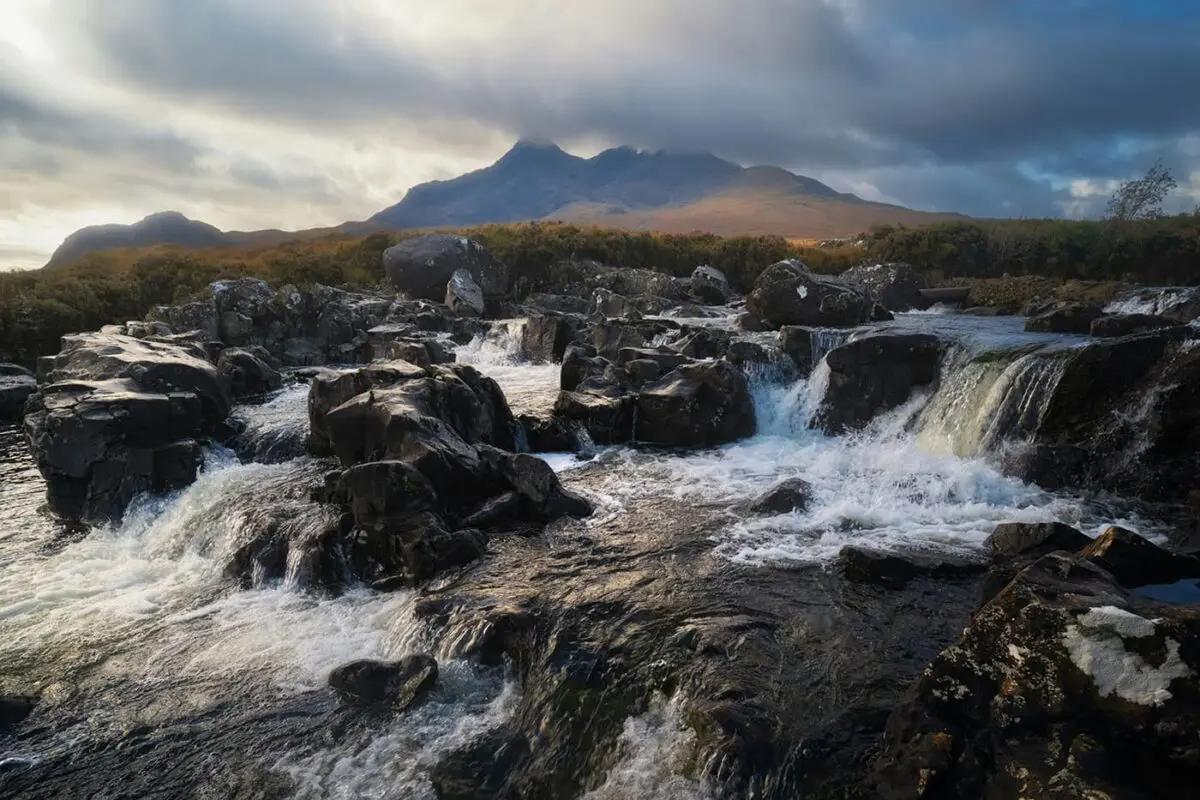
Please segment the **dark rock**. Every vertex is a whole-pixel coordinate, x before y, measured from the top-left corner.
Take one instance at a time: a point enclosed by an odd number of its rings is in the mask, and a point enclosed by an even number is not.
[[[877,303],[889,311],[902,312],[926,307],[928,304],[921,295],[921,291],[929,287],[923,276],[911,265],[903,263],[880,263],[878,264],[861,264],[851,268],[840,275],[842,281],[865,288]]]
[[[548,294],[533,294],[527,298],[526,303],[539,309],[546,311],[575,314],[587,314],[591,308],[591,304],[585,299],[571,296]]]
[[[869,584],[889,588],[901,588],[922,572],[919,566],[897,555],[874,552],[854,547],[844,547],[839,554],[839,561],[846,578],[852,582]]]
[[[831,435],[862,428],[877,414],[903,404],[908,400],[914,387],[930,385],[936,381],[941,350],[939,340],[931,334],[909,334],[887,332],[869,335],[849,342],[829,352],[825,358],[830,370],[829,386],[814,419],[814,425]]]
[[[755,343],[746,341],[735,341],[729,344],[726,356],[731,363],[740,366],[751,364],[771,364],[772,360],[770,352],[764,347]]]
[[[453,273],[446,285],[445,304],[454,314],[470,316],[478,316],[483,314],[485,310],[485,304],[483,292],[468,270],[459,268]]]
[[[1028,319],[1025,324],[1025,330],[1032,332],[1089,334],[1093,321],[1103,315],[1101,305],[1072,302],[1059,303],[1052,308]]]
[[[464,237],[442,234],[428,234],[408,239],[386,250],[383,254],[383,267],[388,279],[397,289],[417,298],[440,301],[445,298],[447,284],[458,269],[466,270],[480,287],[485,296],[502,295],[508,291],[510,281],[508,268],[478,242]]]
[[[591,343],[599,356],[615,361],[619,352],[625,348],[643,348],[647,343],[647,336],[637,327],[617,322],[610,323],[606,322],[593,327],[591,334]]]
[[[738,315],[735,322],[735,327],[740,330],[748,332],[763,332],[769,330],[770,326],[761,319],[758,315],[748,311],[744,311]]]
[[[1043,555],[1050,552],[1059,551],[1075,552],[1091,543],[1091,539],[1071,526],[1057,522],[1048,523],[1006,523],[998,525],[988,537],[984,545],[993,558],[1007,558],[1020,555]]]
[[[609,361],[598,357],[595,348],[588,346],[571,346],[564,353],[560,375],[560,389],[567,391],[572,391],[589,378],[598,375],[603,375],[606,369],[611,365]]]
[[[1059,373],[1034,431],[1031,448],[1020,452],[1004,466],[1010,473],[1050,488],[1062,486],[1100,488],[1127,496],[1156,500],[1181,500],[1200,475],[1200,348],[1193,347],[1189,330],[1174,328],[1136,336],[1096,340],[1084,347],[1044,356]]]
[[[533,363],[557,363],[563,361],[566,350],[575,334],[575,326],[570,318],[556,315],[529,316],[522,330],[522,355]]]
[[[347,504],[356,521],[360,526],[367,527],[375,520],[431,510],[439,506],[437,494],[427,478],[413,466],[406,462],[393,460],[373,462],[356,465],[344,471],[340,476],[340,488],[346,498]]]
[[[11,422],[20,420],[23,416],[26,399],[36,391],[37,385],[36,379],[31,372],[14,364],[0,363],[0,422]]]
[[[984,603],[988,602],[1007,586],[1018,573],[1042,556],[1054,552],[1076,552],[1090,544],[1093,540],[1073,527],[1057,522],[1045,523],[1006,523],[996,526],[984,544],[991,557],[991,564],[985,576],[981,589],[981,598]]]
[[[526,516],[546,520],[553,520],[562,516],[585,517],[590,516],[593,510],[591,504],[577,495],[563,488],[552,468],[543,460],[533,455],[508,453],[495,448],[484,446],[480,448],[481,458],[494,474],[511,486],[524,501]]]
[[[790,358],[801,376],[806,376],[811,373],[814,363],[814,350],[811,329],[799,326],[784,326],[779,329],[778,340],[779,349]]]
[[[581,448],[576,426],[567,420],[555,416],[545,417],[530,415],[521,415],[517,418],[524,431],[529,450],[534,453],[575,452]]]
[[[1148,332],[1177,325],[1179,323],[1163,316],[1142,314],[1119,314],[1099,316],[1091,321],[1089,333],[1097,337],[1116,337]]]
[[[622,348],[617,355],[617,364],[626,365],[632,361],[647,360],[655,362],[663,373],[672,371],[683,365],[693,363],[693,359],[672,350],[659,350],[647,348]]]
[[[398,662],[389,663],[369,660],[360,660],[341,665],[330,673],[328,683],[346,703],[358,706],[386,708],[394,712],[404,712],[429,693],[437,682],[438,668],[436,660],[431,656],[423,654],[405,656]]]
[[[895,320],[894,314],[882,305],[876,302],[872,307],[869,319],[872,322],[883,322]]]
[[[724,360],[683,366],[642,390],[636,399],[637,425],[634,435],[638,441],[668,446],[691,447],[718,445],[753,435],[756,427],[753,402],[745,376],[737,368]]]
[[[165,323],[156,321],[129,321],[125,323],[124,334],[132,337],[141,339],[148,338],[166,337],[174,335],[171,327]]]
[[[792,478],[782,480],[751,502],[748,509],[754,514],[774,515],[802,511],[806,509],[811,501],[813,490],[811,484],[801,478]]]
[[[755,289],[747,296],[747,311],[770,323],[772,327],[787,325],[852,326],[868,321],[874,304],[869,295],[862,290],[844,283],[812,274],[803,262],[791,260],[779,262],[764,270],[755,282]]]
[[[426,378],[426,370],[404,360],[371,365],[362,369],[349,372],[322,371],[312,378],[309,388],[308,403],[309,425],[309,448],[315,455],[324,456],[333,454],[325,418],[330,411],[369,389],[393,386],[406,381]]]
[[[690,358],[699,359],[719,358],[726,354],[731,344],[731,337],[729,332],[706,328],[696,328],[671,345],[673,349]]]
[[[47,374],[48,385],[28,400],[25,433],[46,483],[49,508],[63,518],[91,522],[117,521],[135,495],[145,492],[164,492],[180,488],[194,480],[201,461],[201,449],[197,439],[213,435],[231,410],[229,389],[214,365],[178,347],[123,336],[94,333],[63,336],[63,347]]]
[[[217,362],[218,372],[228,381],[235,400],[264,394],[282,388],[282,377],[278,368],[278,362],[261,346],[251,346],[246,348],[229,348],[223,349]]]
[[[593,292],[591,307],[592,311],[607,318],[624,317],[634,308],[625,297],[607,289],[599,288]]]
[[[561,391],[556,401],[553,411],[556,417],[579,424],[594,442],[602,445],[626,443],[633,439],[634,399],[628,396],[611,397],[587,392]]]
[[[461,521],[462,527],[481,529],[508,525],[521,519],[523,512],[523,499],[521,494],[515,491],[507,491],[489,499],[465,516]]]
[[[31,696],[2,694],[0,698],[0,736],[6,736],[16,729],[33,711],[38,702],[38,698]]]
[[[958,642],[947,649],[924,670],[888,723],[883,749],[869,783],[875,794],[885,800],[905,798],[1025,797],[1046,800],[1053,798],[1172,796],[1196,779],[1200,736],[1196,699],[1200,694],[1200,618],[1193,608],[1144,602],[1124,591],[1108,573],[1080,558],[1056,552],[1037,561],[972,617]]]
[[[654,359],[635,359],[627,362],[624,366],[626,372],[635,387],[639,387],[657,380],[662,376],[663,370],[660,362]]]
[[[691,293],[705,303],[711,305],[725,305],[733,299],[734,293],[726,277],[721,271],[709,266],[699,266],[693,272],[690,279]]]
[[[177,306],[159,306],[152,309],[147,316],[147,321],[165,323],[173,331],[178,332],[199,331],[206,339],[220,339],[216,303],[210,299]]]
[[[956,313],[967,316],[984,317],[992,317],[1003,316],[1007,313],[1005,309],[997,307],[985,306],[972,306],[960,310]]]
[[[1114,526],[1109,528],[1097,539],[1088,543],[1080,552],[1081,556],[1094,562],[1110,573],[1125,587],[1137,587],[1146,585],[1172,583],[1189,578],[1200,578],[1200,559],[1193,556],[1177,555],[1164,550],[1138,534],[1120,527]]]

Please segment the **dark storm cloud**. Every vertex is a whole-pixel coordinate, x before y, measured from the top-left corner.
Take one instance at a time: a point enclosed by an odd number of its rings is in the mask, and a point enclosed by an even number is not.
[[[1200,126],[1200,14],[1190,2],[979,0],[617,0],[584,4],[451,0],[438,4],[319,0],[112,1],[69,5],[78,18],[70,51],[89,69],[165,101],[338,135],[406,124],[438,141],[437,131],[468,123],[499,131],[565,141],[600,140],[646,147],[712,151],[745,162],[774,163],[870,182],[885,194],[915,207],[957,209],[978,214],[1053,213],[1069,195],[1063,187],[1069,179],[1125,177],[1147,167],[1156,148],[1168,153],[1183,177],[1197,160],[1173,144]],[[233,179],[269,189],[270,167],[234,166]],[[185,143],[147,143],[188,159]],[[430,34],[423,26],[440,13],[443,24]]]

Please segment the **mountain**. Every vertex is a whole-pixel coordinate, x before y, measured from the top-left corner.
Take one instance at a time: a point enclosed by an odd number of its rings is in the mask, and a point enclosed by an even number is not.
[[[683,233],[702,230],[725,235],[771,233],[792,237],[821,238],[852,235],[877,224],[898,223],[917,225],[957,216],[916,211],[898,206],[866,201],[852,194],[840,193],[818,181],[773,166],[742,167],[712,155],[638,151],[629,147],[614,148],[587,159],[571,155],[552,143],[522,140],[492,166],[449,180],[426,183],[413,187],[399,203],[378,213],[368,221],[389,228],[443,227],[549,219],[613,227]]]
[[[722,235],[775,234],[792,238],[823,239],[853,235],[880,224],[919,225],[962,216],[927,212],[863,200],[853,194],[841,193],[816,180],[773,166],[743,167],[710,154],[641,151],[627,146],[606,150],[590,158],[575,157],[551,142],[523,139],[491,166],[447,180],[413,186],[398,203],[361,222],[349,222],[337,227],[295,232],[276,231],[226,232],[173,211],[154,214],[133,225],[107,225],[84,228],[70,235],[52,256],[46,267],[58,266],[95,251],[134,246],[167,245],[198,247],[247,244],[268,246],[288,240],[330,234],[361,235],[383,229],[454,228],[489,223],[552,220],[626,229],[681,233],[706,231]]]
[[[228,243],[228,235],[212,225],[190,219],[177,212],[167,211],[150,215],[131,225],[110,224],[85,227],[69,235],[55,251],[46,266],[52,267],[67,263],[85,254],[101,250],[128,247],[164,244],[173,244],[191,247],[205,247]]]

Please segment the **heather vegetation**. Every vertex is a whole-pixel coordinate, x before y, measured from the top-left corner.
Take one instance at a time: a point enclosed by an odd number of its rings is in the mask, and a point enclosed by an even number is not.
[[[668,235],[542,223],[485,226],[462,231],[487,246],[512,269],[517,294],[551,292],[572,282],[580,261],[591,260],[618,266],[647,267],[683,277],[702,263],[724,270],[734,287],[745,292],[763,268],[783,258],[802,258],[816,271],[835,274],[862,260],[907,261],[939,279],[1035,275],[1056,279],[1117,280],[1147,284],[1192,284],[1200,282],[1200,215],[1100,221],[1024,220],[951,222],[913,228],[878,227],[861,242],[832,247],[804,247],[777,236],[722,237],[704,233]],[[274,285],[373,285],[382,280],[381,252],[408,234],[378,232],[363,236],[332,235],[273,245],[191,249],[169,246],[103,251],[51,269],[0,274],[0,359],[30,364],[38,355],[56,351],[61,334],[142,317],[152,305],[184,301],[203,291],[215,279],[243,276],[259,277]]]

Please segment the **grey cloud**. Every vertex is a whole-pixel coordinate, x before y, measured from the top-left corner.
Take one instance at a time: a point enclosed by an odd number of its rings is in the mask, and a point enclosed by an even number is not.
[[[482,130],[555,139],[711,151],[745,162],[774,163],[867,182],[908,205],[985,214],[1052,214],[1070,195],[1017,169],[1022,162],[1041,174],[1104,179],[1140,172],[1160,147],[1181,174],[1200,167],[1200,156],[1173,145],[1200,125],[1200,14],[1129,18],[1128,4],[1112,0],[1048,4],[989,0],[711,0],[612,0],[606,4],[456,3],[465,25],[481,19],[497,26],[494,37],[425,37],[370,16],[370,4],[319,0],[181,3],[174,0],[111,0],[103,4],[68,1],[54,11],[76,64],[157,99],[340,136],[397,128],[468,154],[491,151]],[[130,136],[149,136],[140,146],[164,169],[178,171],[197,161],[195,146],[167,134],[128,133],[118,126],[36,118],[26,107],[23,134],[94,152],[130,147]],[[339,189],[317,175],[242,159],[227,171],[232,182],[255,191],[292,191],[327,203]],[[1132,138],[1149,143],[1135,153],[1122,146]]]

